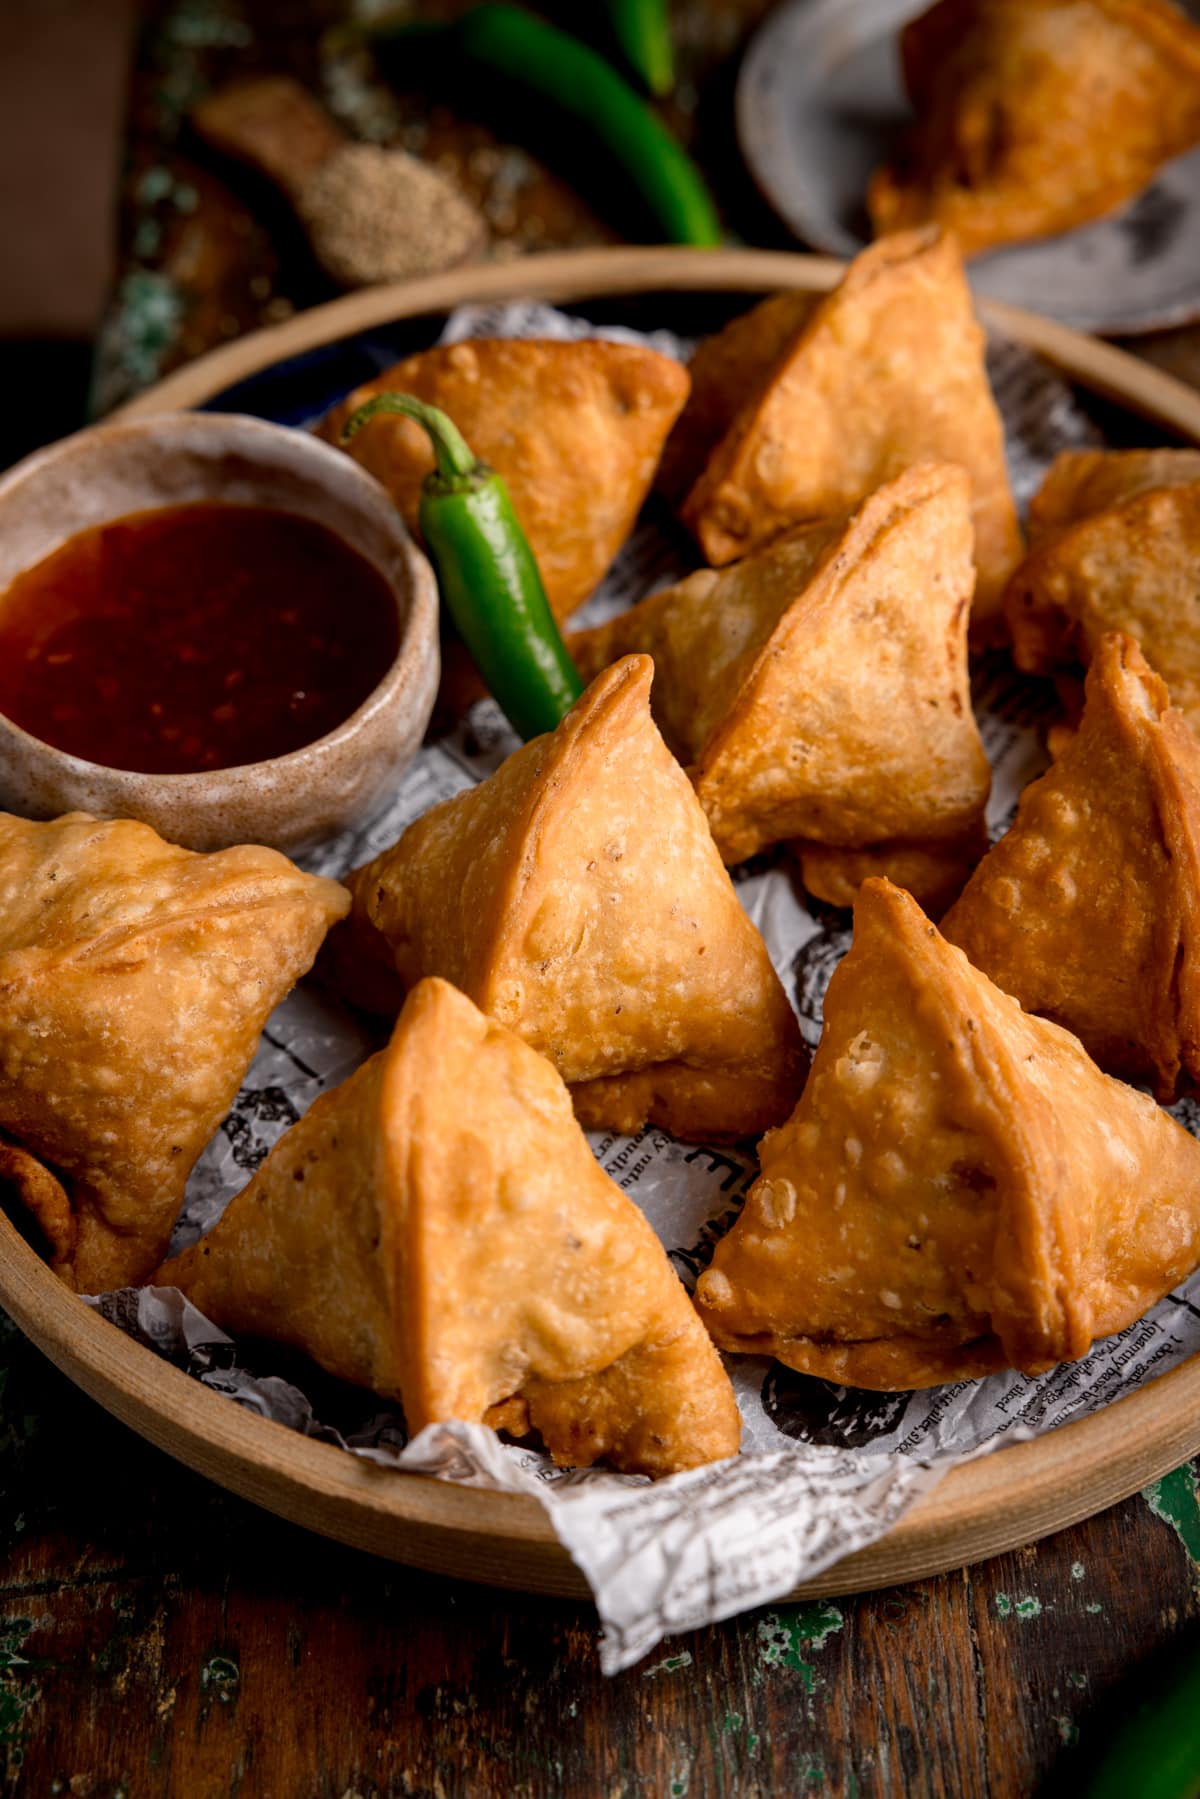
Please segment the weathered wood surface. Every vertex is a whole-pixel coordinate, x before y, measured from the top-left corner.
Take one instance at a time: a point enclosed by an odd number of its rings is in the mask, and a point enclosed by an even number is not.
[[[111,1799],[409,1795],[507,1799],[513,1795],[725,1795],[738,1799],[774,1794],[1029,1795],[1115,1684],[1153,1649],[1197,1624],[1200,1518],[1193,1470],[1161,1482],[1154,1503],[1177,1516],[1172,1526],[1138,1498],[1040,1545],[966,1572],[863,1597],[767,1610],[669,1642],[631,1673],[606,1681],[596,1667],[594,1617],[586,1606],[509,1596],[388,1567],[280,1524],[173,1465],[83,1398],[10,1328],[0,1339],[3,1423],[0,1450],[0,1734],[8,1793]]]
[[[586,1606],[501,1594],[399,1570],[301,1533],[217,1491],[130,1435],[67,1383],[14,1330],[0,1323],[0,1743],[5,1793],[122,1799],[381,1799],[381,1795],[578,1796],[938,1795],[998,1799],[1035,1792],[1148,1654],[1200,1629],[1200,1508],[1195,1467],[1058,1538],[959,1574],[829,1604],[770,1608],[672,1642],[612,1682],[598,1674],[595,1617]],[[351,129],[381,98],[351,72],[333,75],[316,51],[317,33],[346,14],[336,0],[161,0],[147,10],[134,78],[120,268],[97,393],[109,405],[204,349],[328,294],[268,198],[217,172],[187,135],[183,114],[206,83],[243,70],[289,68],[330,97]],[[392,119],[401,142],[438,150],[473,183],[503,248],[610,241],[613,233],[549,171],[469,122],[403,97]],[[683,0],[676,9],[689,105],[677,115],[717,182],[728,219],[753,243],[787,243],[741,177],[725,121],[736,46],[769,0]],[[1200,382],[1200,333],[1172,333],[1147,351]],[[426,0],[422,16],[454,9]]]

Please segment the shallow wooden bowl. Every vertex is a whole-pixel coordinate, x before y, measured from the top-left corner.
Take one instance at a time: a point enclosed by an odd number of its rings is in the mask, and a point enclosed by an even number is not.
[[[534,1499],[472,1490],[386,1470],[253,1415],[189,1378],[89,1310],[53,1277],[7,1219],[0,1216],[0,1303],[61,1370],[126,1424],[185,1463],[248,1499],[322,1534],[417,1567],[539,1593],[581,1596],[589,1591]],[[1092,1416],[956,1470],[885,1538],[796,1589],[794,1597],[852,1592],[933,1574],[1027,1543],[1113,1504],[1200,1450],[1200,1356]],[[171,377],[124,409],[125,418],[199,404],[283,361],[400,320],[441,313],[461,303],[529,296],[555,302],[604,301],[621,296],[759,294],[782,288],[823,291],[835,283],[841,266],[828,259],[772,252],[615,249],[564,254],[478,268],[352,295],[214,352]],[[999,330],[1041,354],[1076,384],[1189,441],[1200,444],[1200,395],[1123,353],[1034,315],[992,303],[980,309]]]

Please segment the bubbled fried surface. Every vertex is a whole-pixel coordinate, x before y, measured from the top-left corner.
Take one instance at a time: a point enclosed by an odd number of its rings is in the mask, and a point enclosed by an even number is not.
[[[951,237],[929,228],[886,238],[854,259],[838,287],[825,297],[777,364],[765,388],[748,396],[687,497],[682,514],[710,563],[723,567],[799,521],[846,513],[877,487],[919,461],[958,463],[971,477],[977,582],[972,629],[982,640],[997,634],[1002,587],[1020,558],[1022,543],[1005,463],[1003,426],[987,381],[982,330],[976,321],[958,250]]]
[[[46,1204],[42,1186],[17,1179],[52,1246],[55,1270],[81,1291],[98,1291],[143,1279],[163,1254],[193,1164],[236,1096],[269,1013],[310,966],[328,927],[348,910],[348,898],[338,883],[305,875],[280,853],[253,845],[203,855],[168,844],[145,824],[72,814],[44,824],[0,814],[0,1128],[56,1173],[70,1206]]]
[[[205,1240],[162,1268],[160,1280],[180,1286],[206,1314],[229,1329],[274,1337],[307,1351],[331,1372],[402,1400],[410,1432],[436,1421],[458,1419],[538,1431],[557,1461],[584,1467],[601,1458],[629,1472],[664,1474],[737,1453],[741,1424],[728,1378],[661,1246],[640,1211],[599,1168],[573,1116],[569,1095],[550,1064],[441,980],[425,980],[410,994],[389,1047],[293,1125]]]
[[[1101,638],[1087,679],[1085,705],[1079,729],[1048,773],[1024,790],[1012,828],[989,852],[943,923],[944,935],[1026,1009],[1054,1019],[1078,1035],[1093,1058],[1110,1072],[1153,1082],[1161,1099],[1172,1100],[1181,1070],[1200,1077],[1200,745],[1131,638],[1112,635]]]
[[[420,352],[354,391],[331,411],[320,428],[327,441],[339,445],[342,426],[358,406],[383,391],[404,391],[447,412],[475,454],[502,476],[539,568],[552,610],[561,621],[592,593],[630,531],[654,478],[663,444],[690,391],[687,373],[677,361],[648,349],[599,340],[477,339]],[[387,488],[411,530],[417,535],[421,484],[434,465],[427,433],[409,420],[387,415],[370,420],[345,448]]]
[[[1058,458],[1030,509],[1034,548],[1009,581],[1004,600],[1017,665],[1037,675],[1079,662],[1089,663],[1105,632],[1122,632],[1136,640],[1151,666],[1166,681],[1173,703],[1196,729],[1200,724],[1200,452],[1183,450],[1086,453]]]
[[[363,974],[378,961],[380,938],[406,986],[431,973],[456,983],[485,1011],[544,1053],[573,1088],[588,1124],[630,1131],[648,1119],[683,1137],[755,1135],[786,1115],[803,1078],[805,1060],[797,1024],[760,937],[739,903],[688,779],[666,748],[649,714],[652,666],[648,657],[628,657],[597,677],[558,729],[515,752],[489,780],[433,809],[409,828],[397,844],[349,878],[354,900],[352,932],[362,950]]]
[[[585,675],[628,650],[650,653],[656,668],[651,702],[667,741],[687,765],[724,859],[733,864],[774,843],[797,839],[848,851],[888,842],[896,871],[919,845],[953,840],[964,879],[964,853],[978,838],[991,775],[971,708],[967,662],[967,616],[974,582],[969,480],[956,465],[923,464],[879,488],[852,515],[796,528],[719,573],[702,570],[597,628],[571,637],[571,647]],[[835,880],[829,857],[822,867]]]
[[[1200,141],[1200,32],[1166,0],[941,0],[901,33],[901,63],[918,118],[893,163],[876,171],[867,201],[875,229],[880,234],[934,221],[955,232],[967,257],[1003,244],[1053,236],[1111,212],[1142,190],[1160,165]]]
[[[852,949],[833,975],[825,1002],[825,1028],[806,1090],[790,1121],[763,1144],[761,1177],[697,1287],[697,1305],[720,1347],[776,1355],[788,1365],[847,1385],[899,1389],[969,1378],[1009,1364],[1031,1374],[1084,1354],[1093,1340],[1121,1330],[1195,1267],[1200,1257],[1200,1145],[1147,1097],[1102,1074],[1069,1032],[1026,1013],[940,936],[908,895],[874,879],[859,893]]]

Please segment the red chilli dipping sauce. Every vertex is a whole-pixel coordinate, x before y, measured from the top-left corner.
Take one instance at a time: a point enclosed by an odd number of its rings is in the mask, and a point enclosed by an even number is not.
[[[319,739],[349,717],[377,686],[396,656],[400,635],[395,599],[380,573],[334,533],[312,520],[267,507],[202,503],[140,512],[85,530],[20,575],[0,597],[0,711],[29,734],[76,756],[117,769],[172,774],[202,772],[278,757]]]

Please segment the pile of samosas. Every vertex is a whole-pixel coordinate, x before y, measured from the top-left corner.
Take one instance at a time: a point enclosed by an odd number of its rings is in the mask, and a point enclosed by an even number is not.
[[[302,1347],[330,1372],[402,1401],[410,1429],[453,1416],[539,1436],[558,1461],[661,1474],[737,1453],[738,1409],[714,1343],[860,1387],[907,1388],[1013,1367],[1040,1372],[1128,1324],[1200,1262],[1200,1145],[1128,1079],[1149,1081],[1161,1101],[1200,1073],[1200,749],[1190,723],[1200,687],[1200,451],[1074,452],[1057,461],[1033,507],[1025,553],[976,321],[954,239],[930,226],[873,245],[825,298],[777,295],[699,347],[687,374],[650,350],[609,343],[476,342],[420,353],[345,400],[325,430],[375,390],[400,387],[444,407],[506,480],[564,621],[599,582],[657,477],[709,565],[568,643],[590,686],[557,730],[516,750],[491,778],[437,806],[341,886],[255,847],[194,856],[130,821],[0,819],[0,1170],[33,1211],[58,1273],[80,1290],[150,1279],[180,1287],[218,1324]],[[159,1268],[190,1169],[236,1092],[269,1011],[310,965],[331,925],[324,975],[357,1003],[400,1014],[390,1044],[292,1126],[206,1238]],[[594,1161],[580,1126],[632,1132],[648,1121],[683,1139],[764,1137],[759,1178],[690,1301],[643,1216]],[[983,822],[991,775],[970,705],[968,637],[1040,673],[1087,664],[1083,703],[1056,733],[1057,761],[1024,794],[1011,830],[989,851]],[[832,980],[812,1068],[791,1007],[727,867],[774,847],[812,895],[855,910],[854,943]],[[408,421],[380,416],[351,445],[411,517],[430,452]]]

